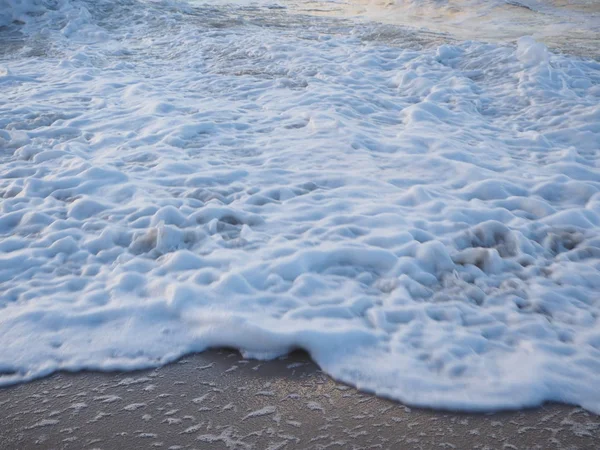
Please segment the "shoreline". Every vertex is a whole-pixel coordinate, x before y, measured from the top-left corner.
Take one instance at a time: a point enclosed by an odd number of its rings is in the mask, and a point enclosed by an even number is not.
[[[131,372],[63,372],[41,379],[0,389],[0,405],[5,413],[0,418],[0,443],[3,449],[69,449],[78,448],[111,449],[129,448],[206,449],[410,448],[537,449],[595,449],[600,435],[600,417],[577,407],[559,404],[547,404],[535,409],[489,413],[473,413],[440,411],[407,407],[399,403],[362,392],[333,380],[319,369],[306,353],[296,352],[286,357],[270,361],[245,360],[237,352],[228,350],[210,350],[158,368]]]

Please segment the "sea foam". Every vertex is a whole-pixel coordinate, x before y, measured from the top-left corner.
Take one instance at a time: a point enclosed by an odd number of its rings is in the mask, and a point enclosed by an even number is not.
[[[600,413],[600,333],[598,329],[600,274],[600,65],[595,61],[556,54],[529,37],[514,45],[467,42],[442,45],[434,35],[429,42],[410,30],[288,14],[285,10],[127,0],[113,3],[73,1],[28,17],[21,33],[23,45],[1,55],[0,90],[0,384],[25,381],[60,370],[117,370],[156,366],[210,347],[236,347],[247,357],[272,358],[302,347],[329,375],[363,389],[419,406],[472,410],[519,408],[551,401],[572,403]]]

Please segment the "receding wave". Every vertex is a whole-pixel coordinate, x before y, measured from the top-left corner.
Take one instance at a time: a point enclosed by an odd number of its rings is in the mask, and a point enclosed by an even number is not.
[[[0,40],[17,29],[23,45],[1,54],[0,65],[0,384],[23,382],[59,370],[127,370],[163,364],[190,352],[221,346],[235,347],[248,357],[272,358],[298,348],[306,349],[327,374],[363,389],[415,405],[468,410],[519,408],[555,401],[577,404],[599,414],[600,290],[600,67],[597,61],[552,51],[531,36],[512,44],[439,37],[426,40],[415,29],[335,17],[319,17],[269,5],[74,0],[61,2],[9,2]]]

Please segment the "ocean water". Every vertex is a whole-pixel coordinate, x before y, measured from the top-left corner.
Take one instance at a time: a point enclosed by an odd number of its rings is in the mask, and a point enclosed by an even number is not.
[[[273,358],[302,347],[329,375],[362,389],[418,406],[479,411],[535,406],[547,401],[569,402],[600,414],[600,63],[597,59],[598,10],[595,3],[405,2],[394,4],[224,1],[204,2],[133,0],[0,0],[0,385],[30,380],[60,370],[126,370],[155,366],[210,347],[233,347],[252,358]],[[522,36],[510,18],[527,14],[529,36]],[[419,23],[404,23],[404,11],[427,8]],[[475,16],[490,26],[462,32]],[[588,31],[563,35],[547,24]]]
[[[461,40],[474,40],[499,43],[514,41],[523,36],[529,36],[550,46],[555,50],[568,53],[598,58],[600,54],[600,3],[596,0],[345,0],[316,1],[296,2],[296,10],[306,13],[324,16],[340,16],[377,21],[383,23],[443,33],[446,37]]]

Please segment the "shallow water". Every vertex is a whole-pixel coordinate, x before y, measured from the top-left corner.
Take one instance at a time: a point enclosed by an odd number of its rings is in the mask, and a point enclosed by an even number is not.
[[[474,40],[492,42],[512,42],[527,34],[557,51],[597,58],[600,56],[600,2],[592,0],[571,1],[525,0],[521,1],[499,0],[447,0],[443,1],[431,0],[341,0],[326,2],[296,2],[292,9],[304,13],[327,16],[339,16],[362,20],[373,20],[384,23],[443,33],[448,36],[463,40]]]
[[[163,364],[189,352],[220,346],[239,348],[247,357],[272,358],[299,347],[305,349],[326,372],[360,388],[412,404],[440,408],[484,410],[531,406],[549,400],[578,404],[597,413],[600,409],[597,375],[600,365],[599,303],[600,227],[600,63],[577,55],[554,53],[532,38],[486,43],[431,27],[430,31],[333,15],[301,14],[300,5],[119,1],[3,2],[14,8],[2,19],[0,64],[0,305],[0,384],[29,380],[62,369],[132,369]]]

